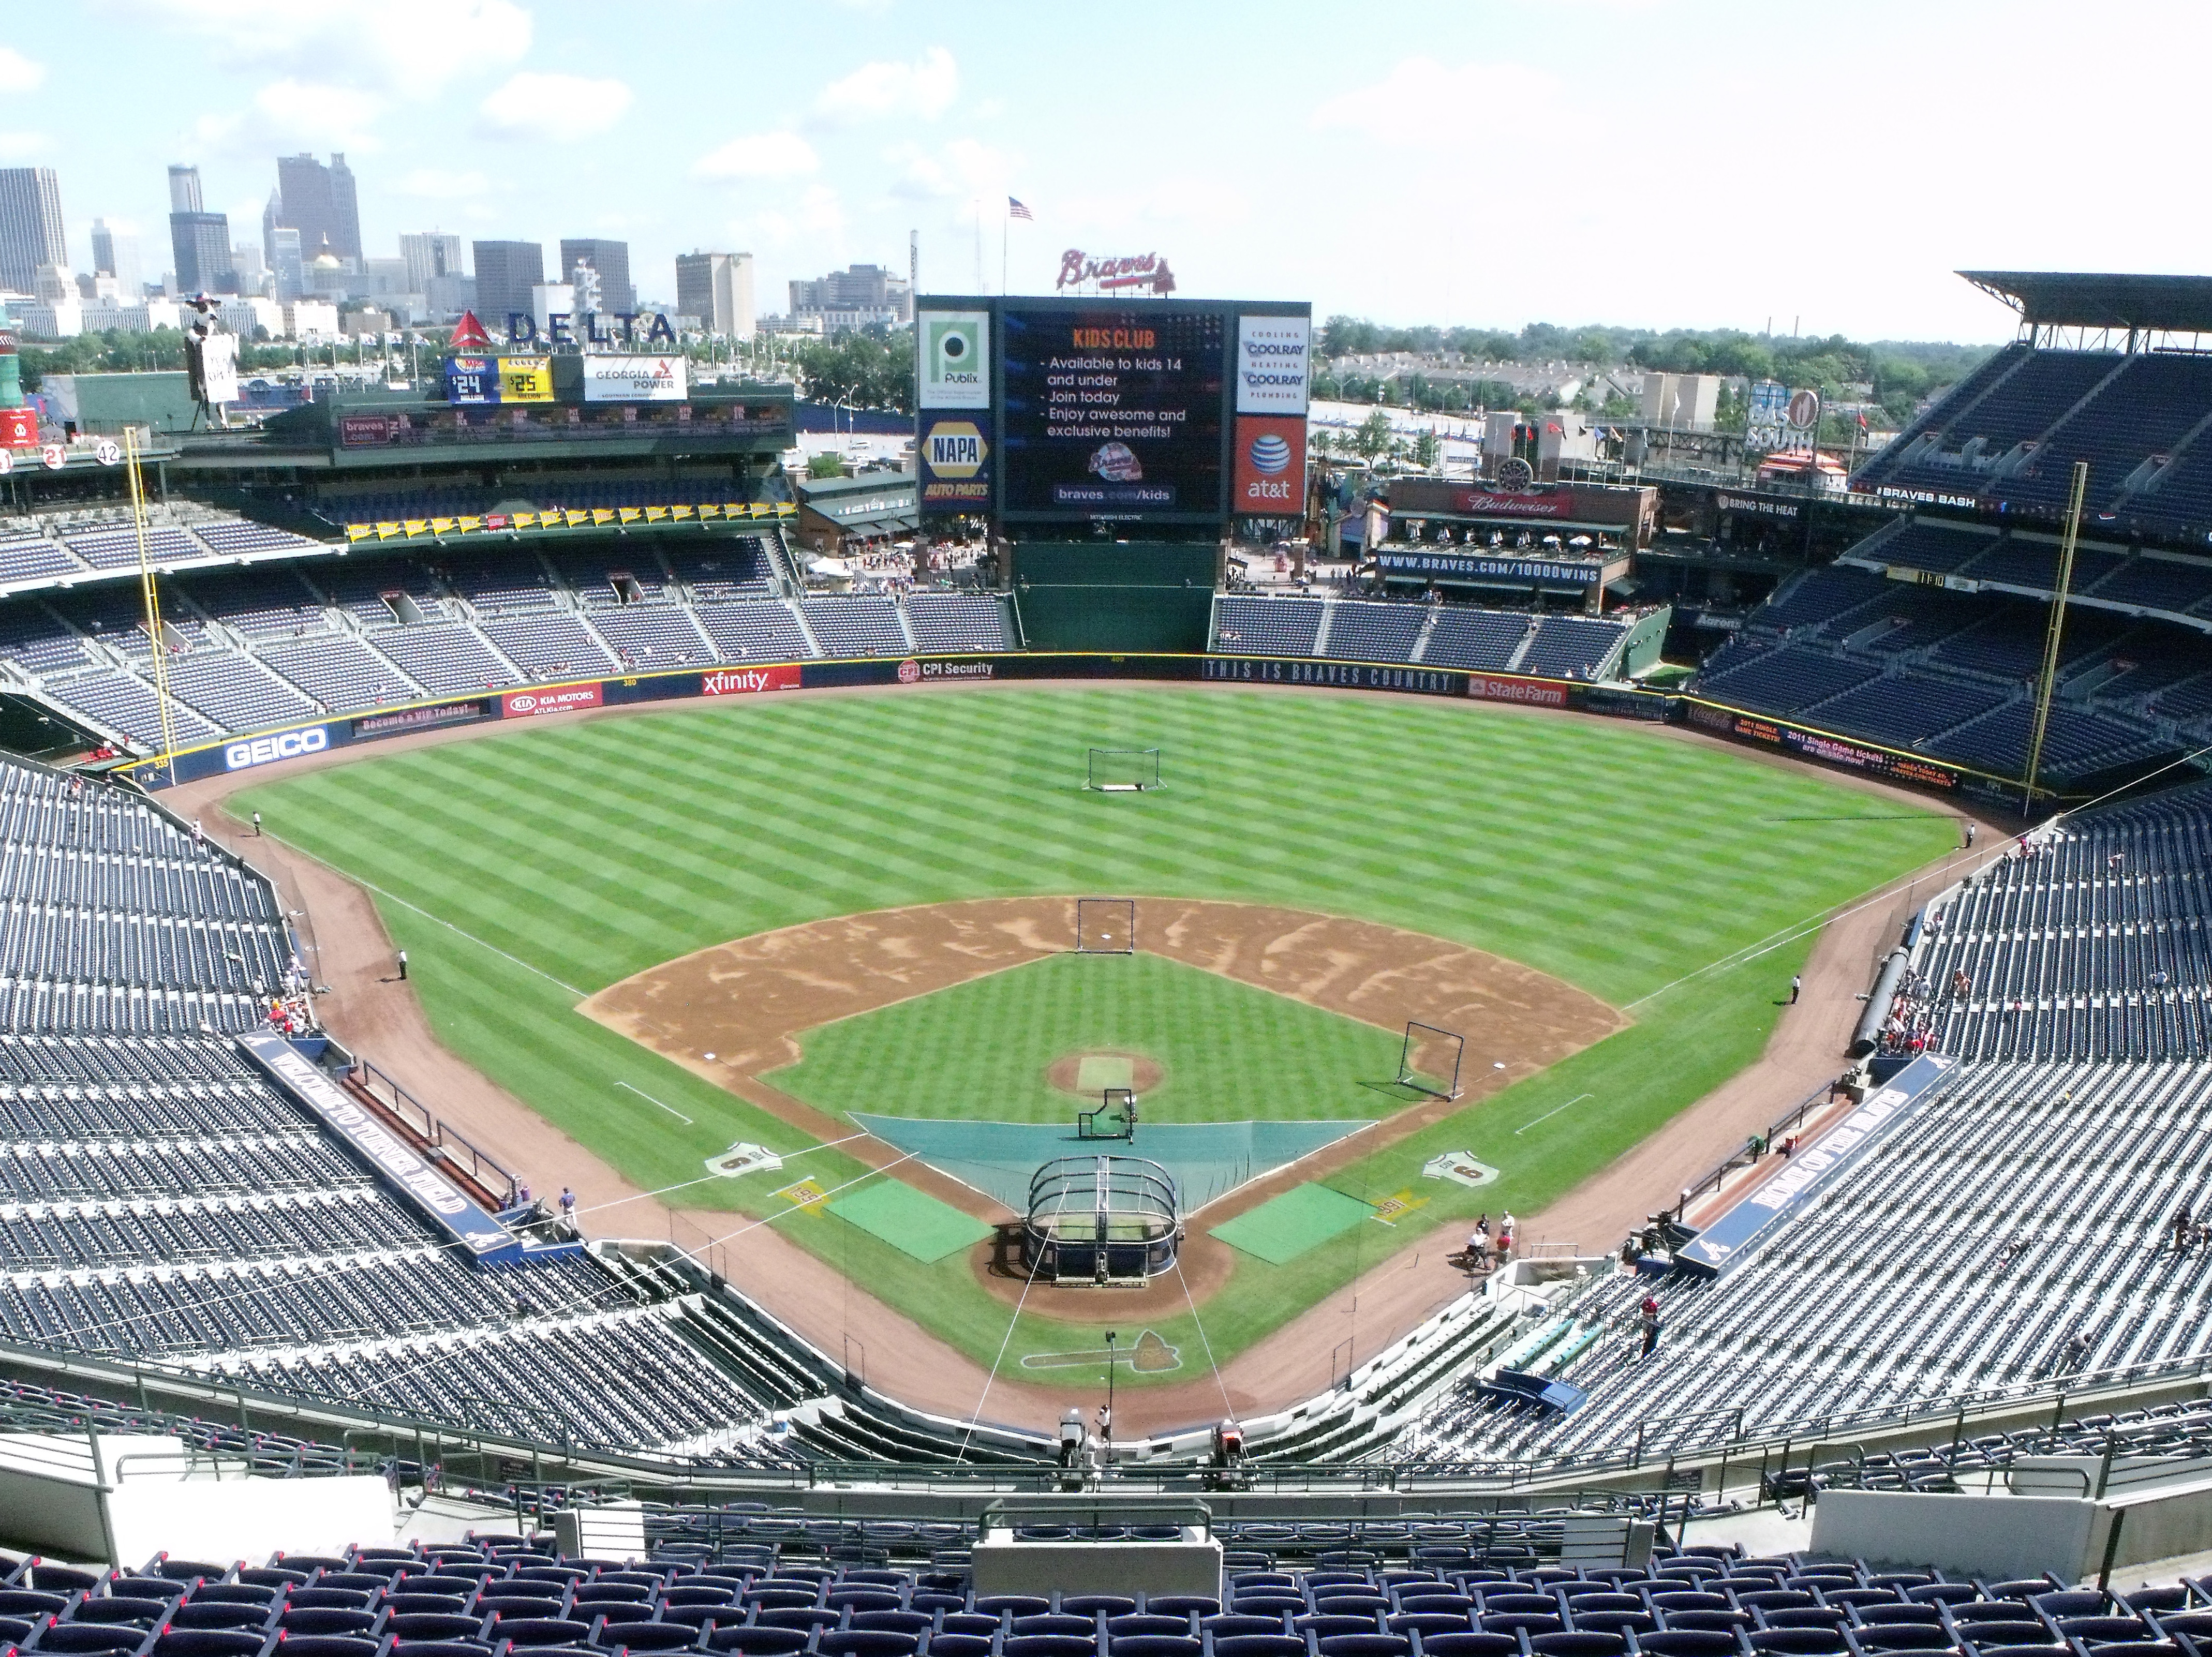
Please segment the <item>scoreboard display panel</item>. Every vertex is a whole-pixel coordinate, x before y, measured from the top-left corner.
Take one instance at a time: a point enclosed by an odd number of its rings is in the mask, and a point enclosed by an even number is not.
[[[1223,517],[1224,391],[1228,318],[1219,312],[1143,304],[1033,310],[1011,300],[1002,307],[1003,450],[1001,515],[1009,520],[1097,517],[1154,522],[1212,523]]]

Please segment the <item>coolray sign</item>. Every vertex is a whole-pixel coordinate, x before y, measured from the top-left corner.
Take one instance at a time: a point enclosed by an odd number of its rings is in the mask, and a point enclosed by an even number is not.
[[[924,513],[981,513],[988,510],[993,484],[988,464],[992,447],[976,422],[969,418],[932,421],[923,435],[920,447],[921,471],[918,501]]]
[[[1600,561],[1577,562],[1558,560],[1513,558],[1486,555],[1420,551],[1385,551],[1377,555],[1380,569],[1385,576],[1504,580],[1518,584],[1548,582],[1583,587],[1596,582],[1605,568]]]
[[[1240,416],[1235,420],[1231,513],[1242,516],[1297,517],[1304,508],[1306,422],[1304,416]]]
[[[1564,684],[1474,673],[1468,676],[1467,693],[1472,698],[1563,709],[1569,705],[1568,688]]]
[[[534,690],[505,693],[501,698],[502,718],[531,717],[602,706],[602,686],[599,681],[544,687]]]
[[[636,343],[641,333],[644,343],[677,346],[677,336],[665,313],[550,313],[542,338],[534,313],[509,312],[507,325],[508,343],[518,345],[544,344],[551,347]],[[610,319],[615,325],[611,331],[601,325]],[[641,329],[637,325],[642,319],[647,325]]]
[[[672,355],[593,355],[582,358],[582,397],[585,403],[630,402],[683,402],[688,394],[688,365],[684,358]]]
[[[345,1142],[392,1186],[419,1206],[441,1229],[481,1263],[511,1263],[521,1259],[521,1244],[498,1221],[284,1038],[269,1031],[239,1035],[239,1047],[276,1083]]]
[[[986,311],[923,310],[917,317],[917,347],[920,356],[917,385],[917,405],[923,410],[981,410],[991,405],[990,313]]]
[[[700,694],[705,697],[744,695],[798,688],[801,683],[801,670],[798,664],[784,664],[760,668],[719,670],[702,675]]]
[[[331,746],[328,727],[320,725],[227,744],[223,751],[226,770],[234,771],[325,751]]]
[[[1310,346],[1310,320],[1305,316],[1247,315],[1240,317],[1237,356],[1237,412],[1244,415],[1305,415],[1308,410],[1308,376]]]

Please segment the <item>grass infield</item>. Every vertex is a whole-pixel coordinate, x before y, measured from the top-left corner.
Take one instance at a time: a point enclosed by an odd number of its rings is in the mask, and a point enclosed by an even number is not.
[[[939,1261],[992,1235],[990,1225],[891,1177],[863,1186],[828,1203],[828,1211],[924,1264]]]
[[[702,1163],[739,1139],[805,1152],[798,1131],[574,1012],[576,998],[681,954],[774,927],[866,910],[981,896],[1120,892],[1274,903],[1356,916],[1464,942],[1553,974],[1634,1013],[1635,1026],[1330,1176],[1332,1187],[1382,1205],[1403,1193],[1426,1204],[1394,1211],[1395,1230],[1358,1225],[1279,1266],[1247,1256],[1203,1313],[1212,1350],[1225,1359],[1398,1247],[1485,1210],[1534,1213],[1758,1056],[1811,938],[1686,982],[1684,976],[1929,860],[1956,843],[1953,819],[1873,802],[1826,780],[1617,723],[1421,699],[1122,687],[757,700],[522,731],[363,760],[241,792],[231,808],[369,883],[439,1037],[647,1190],[699,1180],[672,1201],[781,1215],[771,1190],[793,1177],[708,1178]],[[796,1211],[778,1229],[988,1366],[1006,1336],[1007,1314],[955,1255],[927,1265],[831,1213]],[[1089,747],[1160,747],[1175,782],[1158,792],[1105,795],[1084,788]],[[1024,1314],[1008,1355],[1088,1349],[1096,1332]],[[1480,1191],[1420,1177],[1425,1161],[1457,1150],[1502,1170]],[[817,1150],[797,1166],[827,1191],[864,1171],[838,1150]],[[1167,1342],[1198,1350],[1189,1315],[1158,1326]],[[1090,1387],[1096,1369],[1054,1375]]]

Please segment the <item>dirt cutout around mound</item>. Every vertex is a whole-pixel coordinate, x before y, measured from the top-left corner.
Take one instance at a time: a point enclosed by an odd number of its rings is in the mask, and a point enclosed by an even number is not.
[[[1363,1132],[1247,1185],[1206,1209],[1182,1251],[1182,1278],[1109,1296],[1036,1284],[1027,1291],[1030,1308],[1067,1321],[1107,1321],[1181,1312],[1187,1288],[1200,1304],[1230,1278],[1231,1252],[1205,1229],[1389,1144],[1624,1028],[1629,1020],[1600,999],[1539,971],[1462,944],[1370,922],[1277,907],[1176,899],[1139,900],[1138,949],[1395,1032],[1413,1018],[1462,1034],[1467,1047],[1461,1098],[1407,1103]],[[977,900],[839,917],[738,939],[665,962],[596,992],[580,1011],[821,1139],[847,1138],[851,1129],[761,1078],[799,1058],[804,1031],[1070,950],[1074,942],[1074,898]],[[994,1199],[924,1165],[902,1161],[898,1176],[994,1225],[1018,1218]],[[970,1254],[976,1277],[1011,1305],[1025,1280],[988,1241]],[[877,1167],[900,1158],[900,1152],[870,1138],[848,1147]],[[1073,1083],[1079,1054],[1053,1066],[1054,1085]],[[1379,1112],[1393,1097],[1378,1091]]]
[[[1084,1063],[1092,1059],[1118,1059],[1130,1065],[1130,1089],[1140,1096],[1158,1088],[1164,1077],[1164,1066],[1149,1056],[1130,1053],[1101,1051],[1071,1053],[1054,1060],[1048,1068],[1045,1080],[1051,1088],[1095,1105],[1099,1102],[1101,1090],[1083,1089],[1080,1078]]]

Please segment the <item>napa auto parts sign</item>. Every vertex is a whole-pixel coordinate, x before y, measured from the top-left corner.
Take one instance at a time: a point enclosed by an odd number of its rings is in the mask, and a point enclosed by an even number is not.
[[[506,693],[501,699],[503,718],[532,717],[602,706],[602,685],[598,682],[541,687],[532,690]]]
[[[705,696],[744,695],[799,688],[801,682],[801,667],[796,664],[786,664],[760,668],[720,670],[702,675],[700,694]]]
[[[587,355],[581,358],[583,399],[586,403],[623,402],[683,402],[688,395],[688,363],[682,356],[618,354]]]

